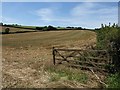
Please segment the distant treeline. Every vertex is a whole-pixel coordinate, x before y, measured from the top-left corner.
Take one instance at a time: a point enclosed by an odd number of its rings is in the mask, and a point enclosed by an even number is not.
[[[11,27],[17,28],[28,29],[40,31],[44,31],[57,30],[91,30],[89,29],[88,29],[80,27],[69,27],[71,26],[65,27],[59,27],[61,26],[55,27],[50,25],[48,26],[38,27],[40,26],[35,27],[37,26],[24,26],[16,24],[6,24],[0,23],[0,26]]]
[[[36,30],[36,28],[34,27],[24,26],[16,24],[10,24],[12,25],[8,24],[2,24],[2,26],[9,27],[19,28],[23,29],[27,29]],[[1,24],[0,23],[0,25],[1,25]]]

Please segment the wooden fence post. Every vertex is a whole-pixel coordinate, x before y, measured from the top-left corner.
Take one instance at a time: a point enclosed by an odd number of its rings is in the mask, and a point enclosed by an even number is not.
[[[55,66],[55,47],[53,47],[53,63]]]

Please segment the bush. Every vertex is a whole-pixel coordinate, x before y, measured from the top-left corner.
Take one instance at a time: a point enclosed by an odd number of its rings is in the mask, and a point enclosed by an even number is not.
[[[47,30],[55,30],[58,29],[54,27],[49,25],[47,28]]]
[[[113,24],[111,27],[109,23],[109,26],[105,25],[105,27],[102,23],[102,26],[100,30],[96,30],[97,34],[97,48],[100,49],[104,49],[108,50],[109,53],[112,58],[112,63],[114,67],[111,68],[115,70],[111,70],[114,71],[119,72],[120,70],[120,27],[119,29],[118,25]]]
[[[118,73],[114,74],[113,74],[107,77],[106,80],[107,85],[108,83],[108,88],[120,88],[120,74]]]
[[[5,29],[5,34],[9,34],[10,29],[8,28]]]
[[[43,27],[36,27],[36,30],[43,30]]]
[[[42,31],[43,30],[44,31],[48,31],[48,29],[47,26],[43,27]]]
[[[102,23],[102,28],[101,26],[100,30],[96,30],[97,36],[97,48],[100,49],[104,49],[108,50],[110,56],[112,60],[112,62],[108,67],[110,73],[114,73],[107,77],[106,82],[108,84],[108,88],[120,88],[120,29],[117,24],[113,24],[111,27],[109,22],[109,26],[105,25],[105,27]]]
[[[50,25],[48,26],[40,27],[36,27],[36,30],[40,30],[47,31],[54,30],[58,29]]]

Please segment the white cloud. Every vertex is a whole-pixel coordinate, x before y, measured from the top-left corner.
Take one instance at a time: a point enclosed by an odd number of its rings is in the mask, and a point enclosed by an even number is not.
[[[118,10],[116,5],[116,7],[108,6],[97,3],[87,2],[83,2],[78,5],[78,4],[69,11],[68,9],[68,14],[70,14],[66,17],[67,16],[61,16],[62,11],[60,9],[50,8],[42,8],[38,10],[35,11],[37,16],[39,16],[39,21],[43,20],[43,24],[53,24],[51,25],[56,24],[66,26],[79,26],[91,28],[100,27],[101,23],[106,24],[110,23],[109,22],[113,23],[117,23],[117,21],[118,13],[117,15]],[[58,11],[59,13],[59,14],[57,13]]]
[[[116,5],[116,7],[112,7],[111,5],[111,7],[105,6],[101,4],[96,3],[92,3],[85,2],[76,6],[71,10],[71,16],[72,14],[73,18],[76,18],[76,22],[75,23],[73,19],[73,23],[79,24],[83,24],[85,27],[85,24],[89,26],[87,27],[94,27],[98,26],[102,23],[106,24],[110,22],[113,23],[117,23],[117,21],[118,13],[117,15],[118,10]],[[82,23],[83,22],[85,23]]]
[[[46,22],[49,22],[53,20],[54,14],[52,13],[54,13],[52,9],[48,8],[43,8],[38,10],[37,9],[36,13],[40,18],[42,20]]]
[[[87,14],[87,16],[93,14],[103,15],[104,14],[112,14],[110,15],[115,14],[116,14],[117,10],[117,6],[115,7],[107,7],[101,4],[93,3],[89,2],[88,4],[88,2],[84,2],[83,4],[78,5],[72,9],[71,14],[74,16],[84,16],[82,15],[86,16]],[[103,8],[94,9],[97,7],[101,7]]]
[[[12,24],[16,23],[17,25],[18,21],[18,20],[13,18],[7,17],[2,17],[2,22],[8,24]]]
[[[81,16],[89,14],[93,12],[94,11],[89,10],[92,8],[93,8],[93,3],[84,3],[86,2],[83,3],[78,5],[71,10],[71,14],[74,16]]]
[[[2,22],[2,16],[0,16],[0,22]]]
[[[35,11],[37,16],[39,16],[39,20],[41,20],[45,22],[54,22],[54,21],[58,22],[62,22],[71,21],[65,18],[67,17],[62,17],[56,14],[56,13],[60,11],[56,8],[42,8],[40,9]],[[61,11],[61,13],[62,13],[62,12]]]
[[[86,2],[82,3],[74,7],[73,8],[70,12],[68,17],[63,17],[59,15],[56,14],[56,10],[52,8],[53,9],[49,8],[43,8],[36,11],[37,15],[41,18],[39,19],[45,22],[50,22],[48,23],[56,22],[61,25],[69,26],[69,25],[86,27],[91,28],[99,27],[101,23],[102,23],[106,24],[110,22],[113,23],[117,23],[117,7],[107,7],[100,4],[94,3],[89,2],[88,4],[88,2],[84,3]],[[96,8],[96,7],[101,7],[97,9]],[[62,13],[60,10],[59,13],[61,12]]]

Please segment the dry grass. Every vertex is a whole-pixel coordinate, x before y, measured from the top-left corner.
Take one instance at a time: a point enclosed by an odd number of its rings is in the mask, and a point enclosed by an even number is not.
[[[1,30],[0,28],[0,32],[5,32],[5,28],[10,28],[10,32],[12,33],[17,32],[30,31],[35,31],[35,30],[23,29],[11,27],[8,27],[0,26]]]
[[[81,45],[86,45],[91,44],[95,42],[95,36],[96,36],[94,32],[88,31],[84,31],[80,30],[82,31],[58,31],[42,32],[27,33],[19,34],[15,34],[3,35],[3,46],[12,47],[16,48],[23,47],[23,48],[28,47],[32,47],[30,48],[35,47],[33,48],[40,47],[49,48],[53,46],[66,47],[74,48],[75,47],[81,47]]]
[[[51,77],[51,73],[50,73],[44,69],[47,68],[45,67],[52,66],[52,54],[51,49],[54,45],[55,47],[68,48],[83,48],[88,45],[92,45],[95,44],[96,40],[96,35],[94,32],[88,31],[82,31],[77,30],[79,31],[56,31],[42,32],[26,33],[18,34],[14,34],[2,35],[3,42],[2,43],[3,47],[2,45],[3,52],[2,50],[3,61],[2,59],[3,65],[3,87],[15,87],[19,88],[24,87],[30,87],[28,88],[36,87],[40,88],[41,87],[77,87],[84,87],[86,86],[82,86],[80,83],[76,82],[72,82],[67,80],[61,81],[61,80],[54,82],[52,82],[50,81]],[[96,87],[98,85],[96,85],[92,87]],[[91,85],[88,81],[89,86]],[[63,82],[62,83],[62,84],[59,83]]]

